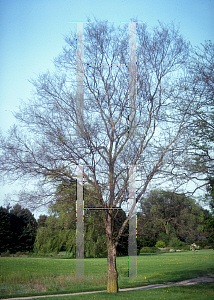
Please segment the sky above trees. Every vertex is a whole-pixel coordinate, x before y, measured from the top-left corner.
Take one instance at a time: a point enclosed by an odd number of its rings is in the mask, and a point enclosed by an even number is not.
[[[44,72],[48,69],[53,70],[53,59],[62,51],[62,47],[65,45],[64,38],[71,30],[75,32],[76,24],[68,22],[82,21],[86,21],[88,17],[101,19],[105,19],[118,25],[122,22],[128,21],[132,18],[136,18],[140,21],[145,22],[150,28],[157,24],[157,20],[167,23],[174,22],[179,25],[181,34],[194,46],[198,46],[206,40],[214,41],[214,35],[213,31],[214,23],[213,19],[214,5],[214,0],[192,0],[172,1],[168,0],[158,1],[136,1],[120,0],[108,1],[105,8],[102,2],[96,1],[71,1],[67,0],[59,1],[55,0],[51,1],[37,1],[35,2],[23,0],[0,0],[0,66],[1,70],[0,75],[0,130],[4,132],[16,121],[12,115],[11,111],[17,110],[21,100],[25,100],[31,96],[32,85],[27,81],[31,78],[35,78],[39,74]],[[4,196],[13,188],[6,185],[1,187],[0,192],[0,204],[3,204]]]

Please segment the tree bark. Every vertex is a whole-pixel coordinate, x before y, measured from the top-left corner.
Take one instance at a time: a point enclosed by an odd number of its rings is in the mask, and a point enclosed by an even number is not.
[[[113,293],[117,293],[118,291],[118,275],[116,265],[116,246],[112,243],[109,242],[108,245],[108,277],[107,288],[107,292]]]
[[[168,226],[169,224],[167,220],[165,223],[164,221],[164,225],[167,236],[169,236],[169,230]]]

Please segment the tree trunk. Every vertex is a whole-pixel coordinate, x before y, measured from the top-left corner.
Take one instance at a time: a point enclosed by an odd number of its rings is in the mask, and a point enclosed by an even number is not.
[[[118,275],[116,265],[116,246],[113,241],[113,235],[112,216],[112,212],[108,213],[106,218],[106,213],[103,212],[103,218],[105,225],[107,242],[108,258],[108,271],[107,292],[112,293],[117,293],[118,291]]]
[[[118,275],[116,267],[116,248],[114,244],[112,243],[108,243],[108,277],[107,288],[107,292],[113,293],[117,293],[118,291]]]
[[[168,221],[164,222],[164,224],[165,230],[167,235],[169,236],[169,232]]]

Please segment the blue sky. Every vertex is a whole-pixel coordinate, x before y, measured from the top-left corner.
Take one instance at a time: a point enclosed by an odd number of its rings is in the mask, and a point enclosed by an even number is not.
[[[86,21],[88,17],[95,17],[102,20],[104,19],[119,25],[121,21],[129,21],[136,16],[139,21],[144,21],[150,27],[156,25],[158,20],[167,23],[174,22],[179,25],[181,34],[195,46],[199,45],[206,40],[210,40],[214,43],[214,0],[120,0],[110,0],[106,1],[98,0],[81,0],[77,1],[69,0],[0,0],[0,130],[6,132],[15,120],[10,112],[17,109],[21,100],[27,100],[31,95],[32,85],[27,81],[31,78],[36,78],[38,74],[53,69],[53,58],[59,54],[65,44],[64,40],[64,36],[68,35],[71,30],[74,31],[76,25],[68,22],[81,21]],[[0,205],[3,204],[4,195],[13,187],[6,186],[0,188]]]

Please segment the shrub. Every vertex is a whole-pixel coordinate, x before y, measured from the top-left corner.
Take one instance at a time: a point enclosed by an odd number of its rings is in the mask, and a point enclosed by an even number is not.
[[[16,252],[17,257],[18,256],[21,255],[25,255],[27,253],[20,251]]]
[[[1,255],[1,257],[9,257],[10,255],[10,251],[8,249],[6,252],[2,252]]]
[[[165,248],[166,247],[165,242],[164,242],[160,240],[161,241],[157,241],[155,245],[155,247],[160,248]]]
[[[140,253],[143,253],[141,254],[146,253],[157,253],[158,251],[158,249],[154,247],[143,247],[140,251]]]
[[[172,237],[169,242],[168,246],[171,247],[178,248],[182,248],[184,244],[184,243],[180,241],[177,237]]]
[[[184,245],[182,248],[183,250],[188,251],[190,250],[190,245]]]
[[[166,244],[164,245],[168,245],[170,237],[170,236],[163,232],[161,232],[158,236],[157,241],[162,241]]]
[[[212,249],[214,248],[210,245],[205,247],[203,248],[205,249]]]
[[[202,239],[204,240],[200,240],[196,242],[199,247],[200,245],[200,248],[204,248],[208,246],[209,246],[209,242],[208,239]]]

